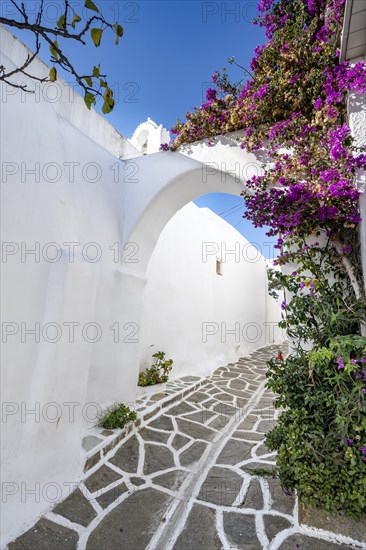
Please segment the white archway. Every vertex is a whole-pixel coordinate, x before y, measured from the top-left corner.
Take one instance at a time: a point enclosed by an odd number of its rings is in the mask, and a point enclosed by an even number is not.
[[[208,193],[228,193],[239,196],[244,187],[244,178],[240,176],[247,169],[258,171],[263,163],[257,157],[242,150],[230,138],[220,138],[214,147],[210,147],[203,143],[199,143],[187,149],[185,154],[178,152],[161,152],[136,158],[126,163],[128,173],[134,174],[124,182],[121,217],[122,244],[125,252],[121,263],[115,271],[115,275],[119,282],[118,302],[124,306],[120,319],[120,326],[141,326],[143,310],[143,295],[146,282],[146,271],[151,255],[166,224],[181,208],[195,199]],[[129,402],[135,398],[139,367],[140,349],[139,342],[124,342],[121,351],[121,372],[119,376],[123,376],[123,385],[115,385],[119,400]],[[106,380],[112,380],[116,377],[115,363],[112,357],[109,368],[105,349],[101,348],[100,355],[96,348],[89,376],[88,399],[107,402],[112,398],[113,390],[111,384],[100,387],[98,380],[100,364],[103,364],[103,370]],[[197,159],[203,157],[204,163]]]
[[[228,193],[239,196],[244,186],[237,178],[179,153],[166,152],[150,155],[138,160],[138,171],[137,175],[138,183],[130,186],[126,195],[124,205],[124,243],[136,243],[139,251],[139,261],[135,263],[126,262],[123,267],[130,273],[144,278],[148,262],[162,230],[170,219],[184,206],[195,199],[208,193]]]

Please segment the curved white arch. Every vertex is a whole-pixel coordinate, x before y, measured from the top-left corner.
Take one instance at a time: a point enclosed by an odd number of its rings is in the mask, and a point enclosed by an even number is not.
[[[132,321],[139,327],[143,316],[143,295],[146,282],[146,273],[149,261],[159,239],[161,232],[169,221],[180,209],[193,200],[208,193],[227,193],[239,196],[245,187],[245,180],[231,168],[233,162],[239,172],[249,164],[258,166],[262,163],[253,155],[239,149],[237,145],[233,147],[231,142],[221,142],[215,147],[209,147],[205,144],[200,143],[189,149],[188,154],[177,152],[161,152],[140,157],[125,163],[126,172],[130,175],[125,178],[123,192],[123,204],[121,216],[122,241],[125,249],[125,255],[115,273],[120,283],[121,293],[118,297],[123,305],[122,324]],[[123,358],[124,396],[135,396],[139,368],[140,346],[138,342],[135,346],[127,345],[123,348]],[[205,162],[200,162],[199,157],[203,157]],[[135,251],[131,258],[131,250]]]
[[[140,277],[144,277],[147,265],[162,230],[175,213],[188,203],[201,196],[210,193],[227,193],[239,196],[245,187],[243,179],[232,170],[230,166],[231,160],[227,157],[225,161],[228,171],[219,168],[219,158],[214,152],[214,148],[210,148],[209,155],[217,160],[203,163],[196,159],[177,152],[170,152],[158,153],[139,158],[136,164],[136,182],[130,184],[126,192],[123,217],[124,221],[124,243],[137,243],[139,254],[139,261],[134,264],[125,263],[124,270]],[[253,155],[240,151],[241,155],[242,167],[255,163],[259,166],[259,162]]]

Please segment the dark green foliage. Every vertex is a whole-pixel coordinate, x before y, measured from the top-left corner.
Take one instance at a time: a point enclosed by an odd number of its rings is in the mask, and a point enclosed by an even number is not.
[[[366,512],[366,363],[359,360],[366,358],[366,338],[354,335],[333,338],[326,347],[315,348],[310,352],[301,352],[284,360],[270,360],[267,386],[279,396],[275,403],[275,407],[284,409],[275,428],[267,434],[266,445],[277,452],[277,470],[283,487],[288,490],[296,489],[301,501],[308,505],[321,507],[330,512],[342,512],[358,518]]]
[[[99,419],[98,425],[106,429],[113,429],[122,428],[129,422],[133,422],[137,420],[137,415],[135,411],[133,411],[127,406],[122,403],[120,403],[106,410],[103,414]]]
[[[152,355],[154,356],[155,360],[152,366],[139,374],[139,378],[138,383],[139,386],[148,386],[167,382],[169,378],[169,374],[172,368],[173,361],[172,359],[166,360],[165,357],[165,352],[160,351]]]

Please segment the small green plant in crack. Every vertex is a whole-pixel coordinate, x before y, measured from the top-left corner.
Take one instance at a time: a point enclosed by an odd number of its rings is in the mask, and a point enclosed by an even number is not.
[[[137,418],[136,412],[131,410],[130,408],[122,403],[121,403],[109,408],[99,417],[98,422],[98,426],[102,427],[106,429],[115,429],[122,428],[129,422],[135,422]]]
[[[146,369],[145,372],[141,372],[139,375],[138,385],[143,387],[167,382],[169,378],[169,374],[172,369],[173,359],[168,359],[170,360],[165,359],[165,352],[159,351],[152,355],[155,359],[155,361],[151,367]]]

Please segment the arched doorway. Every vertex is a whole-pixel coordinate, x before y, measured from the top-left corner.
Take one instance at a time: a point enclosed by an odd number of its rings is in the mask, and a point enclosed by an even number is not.
[[[134,169],[134,178],[124,183],[123,205],[121,215],[121,229],[124,254],[122,261],[115,273],[119,281],[119,303],[123,304],[121,315],[121,326],[128,326],[132,324],[137,328],[136,339],[120,342],[120,355],[122,369],[118,375],[123,382],[118,384],[118,397],[120,401],[130,402],[135,398],[141,348],[138,333],[141,327],[143,315],[143,296],[146,283],[146,272],[148,264],[164,227],[180,209],[195,199],[208,193],[228,193],[239,196],[243,188],[243,180],[232,172],[230,159],[226,158],[218,165],[216,161],[220,158],[212,147],[209,151],[202,150],[207,159],[203,162],[179,153],[158,153],[139,157],[130,162]],[[255,157],[229,145],[229,152],[240,156],[242,166],[254,165],[258,168],[259,162]],[[111,401],[110,385],[105,390],[99,387],[88,395],[98,395],[99,402]],[[103,361],[103,357],[95,359],[96,366]],[[116,375],[114,370],[109,377],[106,369],[106,377],[111,378]],[[91,376],[94,385],[98,377]]]

